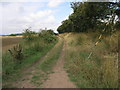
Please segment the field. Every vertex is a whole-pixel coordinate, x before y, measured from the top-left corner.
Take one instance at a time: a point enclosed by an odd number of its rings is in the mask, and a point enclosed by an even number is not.
[[[3,52],[9,49],[10,48],[11,48],[22,41],[23,41],[22,37],[10,36],[2,36],[4,37],[0,37],[1,40],[2,38],[2,50]]]

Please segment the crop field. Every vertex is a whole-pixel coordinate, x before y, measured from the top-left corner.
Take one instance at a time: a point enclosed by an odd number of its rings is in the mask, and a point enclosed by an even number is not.
[[[0,37],[0,38],[2,41],[2,50],[3,52],[17,44],[22,41],[23,41],[22,37],[18,37],[14,36],[10,37],[12,36],[5,37],[7,36],[2,36],[4,37]]]

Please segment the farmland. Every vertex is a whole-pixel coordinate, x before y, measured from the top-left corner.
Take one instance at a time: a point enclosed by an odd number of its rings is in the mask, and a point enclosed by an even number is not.
[[[22,37],[11,36],[5,37],[7,36],[2,36],[4,37],[0,37],[1,40],[2,38],[2,48],[3,52],[9,49],[10,48],[11,48],[20,42],[23,41]]]

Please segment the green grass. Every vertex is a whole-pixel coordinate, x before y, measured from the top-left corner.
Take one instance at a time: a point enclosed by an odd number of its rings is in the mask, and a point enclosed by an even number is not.
[[[57,61],[59,57],[63,46],[63,42],[59,41],[57,45],[52,49],[42,61],[41,63],[36,66],[36,70],[39,70],[39,72],[36,72],[33,76],[31,81],[34,85],[38,86],[42,85],[43,82],[44,84],[44,80],[45,82],[48,78],[48,75],[51,73],[55,73],[51,71],[53,70],[52,69]]]
[[[47,71],[51,70],[53,65],[54,65],[56,61],[59,57],[61,49],[61,47],[57,49],[59,50],[55,53],[57,54],[53,54],[55,55],[45,60],[41,65],[42,66],[40,66],[43,71]]]
[[[37,61],[41,59],[40,58],[44,56],[49,50],[50,52],[50,49],[54,47],[54,45],[59,41],[57,40],[53,42],[48,44],[49,43],[44,42],[44,40],[42,40],[42,41],[38,39],[39,40],[33,41],[32,41],[30,45],[30,42],[23,42],[21,43],[23,48],[23,54],[24,56],[22,61],[21,64],[18,64],[14,63],[13,59],[9,53],[7,52],[2,56],[3,64],[3,69],[2,74],[3,72],[3,78],[2,76],[3,80],[3,88],[4,86],[7,87],[7,83],[9,87],[9,83],[16,81],[16,80],[22,76],[22,71],[26,68],[28,68]],[[29,43],[28,45],[25,43]]]
[[[39,66],[42,71],[46,72],[52,70],[52,68],[55,64],[58,59],[61,52],[63,45],[63,41],[60,45],[55,48],[54,48],[53,52],[48,55],[46,59],[45,57],[45,60],[39,65],[41,66]]]

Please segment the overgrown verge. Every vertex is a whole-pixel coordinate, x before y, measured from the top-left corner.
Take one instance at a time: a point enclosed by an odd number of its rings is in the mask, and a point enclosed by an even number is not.
[[[49,31],[44,31],[44,35],[42,32],[38,33],[34,33],[28,30],[26,30],[24,34],[24,39],[27,39],[23,42],[22,42],[18,45],[10,49],[8,53],[7,51],[2,57],[2,66],[3,68],[2,73],[3,83],[3,87],[6,87],[10,85],[7,85],[9,82],[16,81],[16,79],[20,77],[22,75],[21,71],[26,68],[30,68],[28,67],[33,64],[43,56],[58,42],[57,38],[58,37],[53,34],[54,33],[49,33],[53,31],[51,31],[47,30]],[[43,34],[41,35],[38,34]]]
[[[81,33],[82,34],[73,33],[75,34],[71,33],[65,38],[67,47],[66,50],[65,61],[66,59],[65,68],[66,68],[68,73],[71,80],[72,81],[78,86],[76,87],[83,88],[117,88],[118,86],[118,63],[117,52],[118,54],[117,47],[118,44],[117,40],[118,40],[116,32],[111,38],[111,40],[109,36],[104,37],[99,44],[95,47],[94,46],[94,42],[92,41],[96,41],[96,34],[93,33],[91,36],[91,34],[87,34]],[[88,58],[90,52],[94,52],[93,53],[89,60]]]

